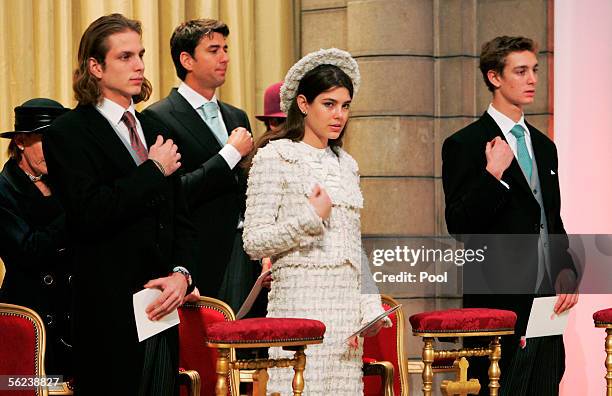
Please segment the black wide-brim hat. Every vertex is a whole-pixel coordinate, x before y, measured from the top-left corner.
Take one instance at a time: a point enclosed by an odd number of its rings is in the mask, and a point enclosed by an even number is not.
[[[11,138],[15,135],[21,133],[43,133],[57,117],[70,110],[70,109],[63,107],[60,103],[50,99],[44,98],[35,98],[27,101],[14,109],[15,115],[15,122],[14,126],[15,130],[2,133],[0,133],[0,137],[7,138]]]

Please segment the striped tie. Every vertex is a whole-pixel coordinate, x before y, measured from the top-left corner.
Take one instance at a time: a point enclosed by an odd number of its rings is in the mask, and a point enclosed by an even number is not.
[[[141,164],[148,159],[148,154],[147,150],[140,139],[137,132],[136,125],[136,121],[134,115],[128,111],[126,111],[121,119],[127,127],[129,131],[130,139],[130,144],[136,155],[139,159]]]

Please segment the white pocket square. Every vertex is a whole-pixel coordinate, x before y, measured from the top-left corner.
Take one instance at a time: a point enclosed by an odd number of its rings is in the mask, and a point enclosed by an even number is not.
[[[551,175],[556,175],[556,174],[552,169],[550,172]]]

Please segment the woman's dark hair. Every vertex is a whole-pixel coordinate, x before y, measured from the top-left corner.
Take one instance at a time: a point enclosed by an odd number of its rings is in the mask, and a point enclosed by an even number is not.
[[[301,141],[304,137],[305,129],[304,116],[301,112],[297,104],[297,95],[304,95],[308,103],[312,103],[316,97],[322,93],[338,87],[343,87],[347,89],[351,98],[353,97],[353,84],[351,79],[343,70],[336,66],[327,64],[323,64],[316,67],[306,73],[300,81],[296,94],[292,101],[287,114],[287,118],[283,129],[278,132],[267,132],[260,137],[256,143],[254,149],[245,163],[247,168],[250,168],[252,160],[258,149],[265,146],[271,141],[281,139],[289,139],[293,141]],[[337,154],[337,148],[342,146],[342,139],[348,123],[344,127],[337,139],[327,141],[329,145]]]

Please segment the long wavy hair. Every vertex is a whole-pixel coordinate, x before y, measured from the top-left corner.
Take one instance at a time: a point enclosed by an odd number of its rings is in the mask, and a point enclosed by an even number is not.
[[[263,147],[271,141],[281,139],[289,139],[293,141],[299,141],[303,140],[305,132],[305,127],[304,116],[298,107],[297,100],[297,95],[303,95],[310,105],[318,95],[334,88],[343,87],[347,89],[351,98],[353,97],[353,83],[349,76],[337,66],[327,64],[323,64],[316,67],[306,73],[299,83],[295,99],[294,97],[288,110],[284,128],[277,132],[266,132],[258,139],[252,152],[245,163],[245,168],[250,168],[253,158],[256,154],[258,149]],[[337,148],[341,147],[343,136],[348,125],[348,121],[337,139],[329,140],[328,144],[337,154]]]
[[[127,18],[121,14],[115,13],[109,15],[103,16],[92,22],[83,34],[80,41],[78,53],[78,65],[73,74],[73,90],[75,95],[75,99],[82,105],[89,104],[97,104],[102,98],[102,92],[99,86],[97,78],[89,72],[89,58],[93,58],[104,67],[105,63],[105,58],[109,50],[107,38],[114,34],[132,30],[142,36],[141,22]],[[151,83],[144,77],[140,94],[133,96],[134,103],[148,100],[152,91]]]

